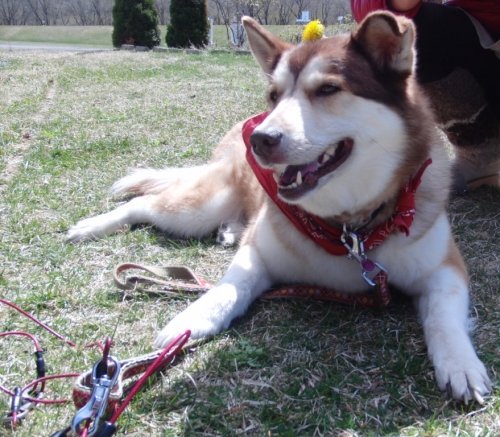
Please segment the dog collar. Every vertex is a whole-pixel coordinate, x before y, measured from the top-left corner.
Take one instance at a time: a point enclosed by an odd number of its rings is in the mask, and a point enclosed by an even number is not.
[[[283,202],[278,196],[278,187],[271,170],[262,168],[257,162],[253,153],[250,138],[255,128],[262,123],[269,113],[265,112],[248,119],[243,125],[242,134],[246,149],[246,158],[259,182],[271,199],[298,230],[329,253],[337,256],[346,255],[353,256],[353,246],[351,242],[346,242],[346,235],[349,239],[353,236],[358,237],[364,251],[369,251],[379,246],[395,231],[401,232],[408,236],[413,222],[415,211],[415,194],[421,182],[422,176],[425,170],[432,162],[430,158],[425,161],[416,174],[402,189],[399,195],[393,215],[385,222],[371,230],[360,235],[349,231],[345,228],[341,229],[330,224],[321,218],[305,211],[300,207]]]

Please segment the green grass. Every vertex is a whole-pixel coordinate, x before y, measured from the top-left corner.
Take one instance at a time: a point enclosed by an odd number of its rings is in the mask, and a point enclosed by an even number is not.
[[[115,334],[113,353],[123,359],[150,351],[155,332],[189,303],[184,300],[169,300],[137,295],[124,300],[114,287],[111,274],[115,265],[124,261],[187,265],[209,280],[218,280],[235,252],[216,246],[212,240],[175,240],[147,226],[96,241],[75,245],[64,243],[64,232],[79,219],[111,209],[114,205],[107,197],[107,188],[131,168],[198,164],[205,161],[220,138],[234,123],[264,109],[264,81],[251,57],[219,53],[197,56],[180,53],[139,53],[113,52],[78,55],[67,53],[29,54],[0,51],[0,292],[81,345]],[[379,312],[325,303],[288,301],[258,302],[231,329],[197,347],[136,398],[119,422],[119,435],[198,436],[254,435],[258,436],[385,435],[424,436],[458,435],[491,436],[500,434],[500,415],[498,388],[483,407],[476,405],[462,406],[448,400],[436,389],[421,330],[409,301],[398,299],[387,311]],[[480,355],[493,377],[498,371],[499,313],[498,191],[483,189],[451,203],[451,222],[472,274],[473,314],[478,320],[473,336]],[[94,349],[74,351],[12,311],[0,306],[0,331],[20,329],[36,333],[42,341],[50,373],[88,370],[99,355]],[[30,346],[25,340],[0,340],[0,382],[11,387],[28,382],[34,375]],[[75,409],[71,405],[39,407],[16,431],[0,431],[13,436],[45,436],[69,424]],[[48,384],[48,396],[70,397],[71,382]],[[8,410],[8,399],[0,394],[0,411]]]
[[[0,42],[44,43],[97,47],[95,48],[112,47],[111,36],[113,30],[112,26],[4,26],[0,26]],[[267,26],[271,31],[286,40],[296,42],[298,37],[304,27],[295,25],[289,25],[287,26]],[[219,26],[214,26],[214,46],[217,48],[229,48],[226,27],[221,25]],[[349,25],[336,26],[327,26],[326,34],[331,35],[340,31],[344,31],[349,29]],[[165,46],[165,34],[166,30],[165,26],[160,26],[161,40],[161,46]]]
[[[0,41],[20,42],[41,43],[70,44],[86,46],[107,47],[112,47],[111,38],[112,26],[5,26],[0,26]]]

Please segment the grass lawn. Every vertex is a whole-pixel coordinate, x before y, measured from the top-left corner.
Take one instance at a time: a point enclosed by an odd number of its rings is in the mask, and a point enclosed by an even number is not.
[[[0,41],[13,42],[47,43],[64,44],[71,44],[85,46],[108,47],[112,47],[111,37],[113,26],[0,26]]]
[[[0,51],[0,295],[23,307],[81,346],[114,334],[113,354],[123,359],[149,352],[156,331],[188,304],[184,299],[171,300],[137,295],[124,299],[113,286],[111,273],[115,265],[128,260],[150,264],[185,264],[212,282],[219,279],[235,251],[216,246],[213,240],[177,240],[146,226],[90,243],[65,244],[64,232],[79,219],[114,207],[106,193],[111,184],[134,166],[158,167],[204,163],[221,136],[236,122],[264,109],[264,81],[251,57],[220,53],[205,55],[115,52],[79,54]],[[119,422],[119,435],[184,436],[331,436],[392,435],[415,436],[491,436],[500,434],[499,388],[483,405],[462,406],[448,400],[437,389],[419,325],[409,301],[398,299],[383,312],[325,303],[288,301],[258,302],[231,329],[198,346],[135,398]],[[452,201],[450,211],[453,227],[470,269],[473,293],[474,342],[493,378],[499,369],[499,191],[484,189]],[[0,331],[23,330],[37,334],[45,350],[48,373],[88,370],[100,355],[95,349],[72,349],[0,304]],[[0,339],[0,383],[12,388],[35,378],[31,344],[21,338]],[[3,429],[0,434],[16,436],[46,436],[69,425],[75,411],[72,405],[38,407],[16,430]],[[48,383],[47,397],[70,397],[72,382]],[[0,393],[0,411],[8,411],[9,399]]]
[[[0,42],[44,43],[74,45],[95,47],[100,48],[107,47],[112,48],[111,36],[113,30],[113,26],[0,26]],[[296,41],[304,26],[290,25],[288,26],[268,26],[272,32],[289,41]],[[214,26],[214,47],[221,48],[225,48],[229,47],[226,27],[221,25],[219,26]],[[349,28],[349,25],[336,25],[327,27],[326,34],[331,35],[340,31],[344,31]],[[165,46],[165,38],[166,26],[160,26],[161,40],[161,46]]]

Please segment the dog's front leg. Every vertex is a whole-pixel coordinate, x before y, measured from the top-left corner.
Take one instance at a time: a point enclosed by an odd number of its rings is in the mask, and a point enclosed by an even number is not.
[[[429,355],[433,364],[438,385],[441,390],[446,390],[453,398],[467,402],[473,399],[483,404],[483,396],[490,392],[491,386],[485,367],[476,354],[468,333],[468,288],[465,274],[452,266],[443,265],[425,280],[423,286],[423,294],[419,296],[417,301],[419,312],[422,322]]]
[[[166,326],[158,335],[154,343],[155,347],[159,348],[164,346],[179,334],[189,329],[193,338],[201,338],[216,334],[227,328],[233,319],[243,314],[254,300],[264,291],[269,288],[271,283],[266,269],[256,248],[250,245],[243,245],[237,252],[227,272],[219,283],[171,321]]]

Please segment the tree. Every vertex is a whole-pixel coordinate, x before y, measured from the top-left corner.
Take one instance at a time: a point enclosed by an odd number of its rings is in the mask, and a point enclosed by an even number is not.
[[[21,4],[16,0],[5,0],[0,3],[0,24],[13,25],[18,24],[18,18],[21,8]]]
[[[154,4],[154,0],[115,0],[113,8],[113,30],[112,39],[114,47],[118,47],[124,44],[129,44],[145,46],[150,48],[160,44],[160,35],[158,27],[158,16]]]
[[[171,0],[170,7],[170,23],[167,28],[166,41],[167,45],[171,47],[205,47],[208,43],[208,32],[209,28],[208,21],[206,0]]]
[[[53,25],[57,23],[57,20],[60,13],[61,5],[54,0],[27,0],[27,5],[35,19],[37,24],[42,25]]]

